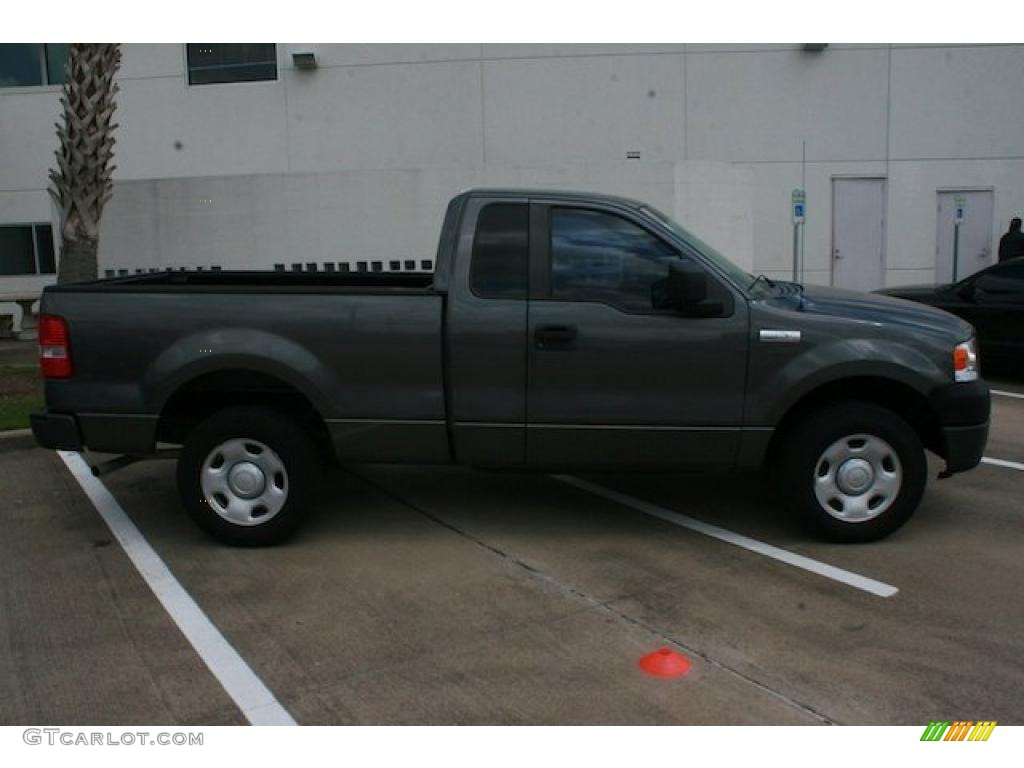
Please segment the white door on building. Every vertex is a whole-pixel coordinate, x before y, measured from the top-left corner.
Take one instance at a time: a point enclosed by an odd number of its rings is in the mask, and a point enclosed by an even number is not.
[[[869,291],[884,287],[885,178],[857,178],[845,179],[835,178],[833,184],[832,286],[859,291]]]
[[[993,192],[989,190],[955,191],[938,191],[937,235],[936,240],[936,283],[956,282],[992,264]],[[955,220],[958,203],[963,206],[963,217],[959,229],[959,240],[958,245]],[[954,275],[954,249],[956,253],[956,270]]]

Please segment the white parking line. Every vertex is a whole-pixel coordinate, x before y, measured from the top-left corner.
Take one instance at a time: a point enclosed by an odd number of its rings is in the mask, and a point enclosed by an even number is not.
[[[1012,461],[988,457],[982,457],[981,463],[1007,468],[1024,471],[1024,464]]]
[[[627,495],[575,477],[562,475],[552,475],[553,478],[666,521],[757,553],[887,599],[900,591],[894,586],[788,551]]]
[[[1024,399],[1024,394],[1008,391],[994,389],[990,389],[991,394],[1020,399]]]
[[[297,725],[293,718],[204,613],[147,541],[103,483],[92,475],[90,467],[77,452],[57,451],[59,455],[106,523],[142,577],[200,657],[252,725]]]

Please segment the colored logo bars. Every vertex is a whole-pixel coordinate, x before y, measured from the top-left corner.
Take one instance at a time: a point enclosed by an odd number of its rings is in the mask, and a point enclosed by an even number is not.
[[[980,721],[976,723],[971,721],[956,721],[952,723],[946,721],[938,722],[934,721],[929,723],[920,739],[922,741],[987,741],[997,723],[996,721]]]

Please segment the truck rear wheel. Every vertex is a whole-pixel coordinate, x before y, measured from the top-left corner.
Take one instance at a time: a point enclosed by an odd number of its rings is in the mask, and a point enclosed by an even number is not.
[[[810,413],[785,436],[779,469],[782,491],[790,507],[815,534],[832,541],[865,542],[883,538],[903,525],[915,511],[923,495],[927,477],[927,464],[923,446],[915,430],[896,413],[868,402],[848,402],[828,406]]]
[[[177,479],[182,503],[192,518],[206,531],[222,542],[242,546],[262,546],[278,543],[294,532],[307,512],[315,488],[319,465],[319,458],[313,442],[299,425],[279,412],[263,407],[239,406],[215,413],[193,429],[187,437],[178,460]]]

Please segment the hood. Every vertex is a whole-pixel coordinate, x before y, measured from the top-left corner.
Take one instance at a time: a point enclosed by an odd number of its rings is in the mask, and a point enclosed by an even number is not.
[[[876,324],[882,326],[901,326],[911,330],[943,335],[947,334],[958,342],[967,338],[973,333],[971,325],[951,314],[930,306],[886,295],[863,293],[819,286],[807,286],[803,293],[802,312]],[[931,292],[935,291],[935,286],[930,286]]]

